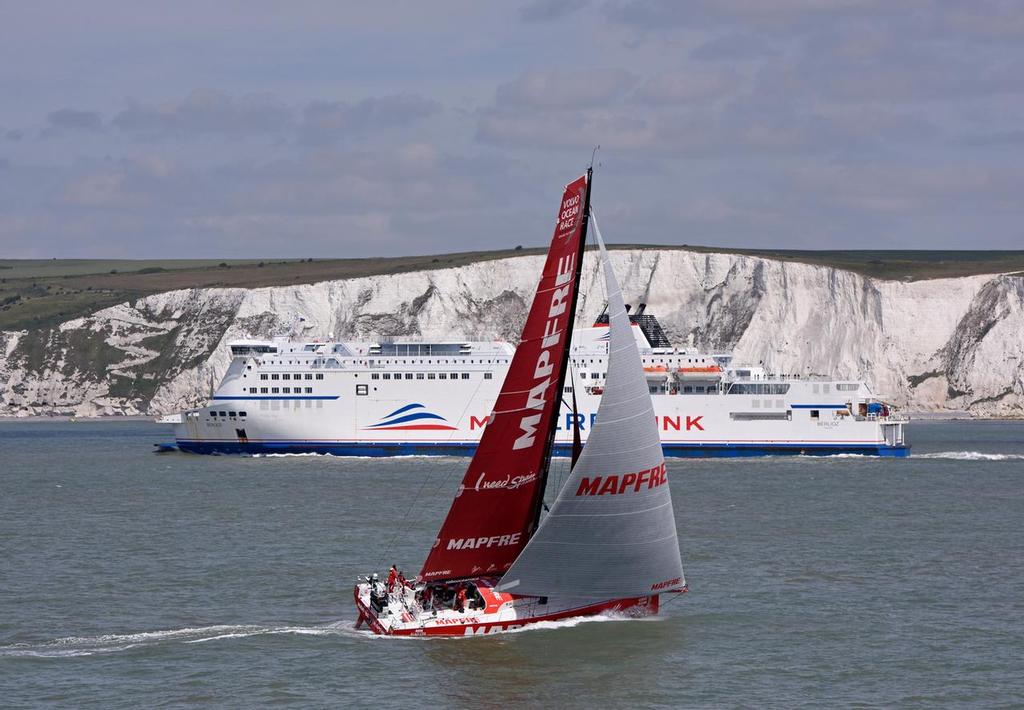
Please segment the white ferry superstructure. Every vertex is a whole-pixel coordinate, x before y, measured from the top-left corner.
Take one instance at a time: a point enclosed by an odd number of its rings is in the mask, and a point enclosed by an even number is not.
[[[184,452],[214,454],[319,453],[346,456],[469,455],[474,452],[513,355],[514,347],[508,342],[429,342],[400,337],[381,342],[333,342],[247,339],[231,342],[232,362],[207,405],[157,420],[173,425],[176,447]],[[649,385],[665,455],[680,457],[717,457],[786,454],[822,455],[851,454],[903,457],[911,453],[903,417],[860,380],[774,376],[761,367],[733,365],[731,355],[701,353],[692,348],[671,347],[653,316],[643,313],[642,305],[632,320]],[[581,437],[585,441],[602,395],[607,358],[607,320],[602,316],[594,326],[574,332],[570,377],[574,384]],[[567,455],[572,446],[572,387],[567,381],[555,448],[556,455]]]

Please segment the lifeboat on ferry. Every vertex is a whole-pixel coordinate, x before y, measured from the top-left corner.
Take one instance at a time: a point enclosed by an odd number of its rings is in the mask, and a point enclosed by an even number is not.
[[[667,380],[669,373],[668,368],[663,365],[659,365],[655,366],[643,367],[645,377],[649,381]]]
[[[699,379],[704,380],[721,378],[723,370],[718,364],[706,366],[696,366],[679,367],[676,371],[676,377],[680,379]]]

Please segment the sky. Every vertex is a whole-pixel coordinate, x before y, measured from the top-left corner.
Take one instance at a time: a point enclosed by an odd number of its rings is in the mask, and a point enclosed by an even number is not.
[[[378,2],[301,1],[51,2],[2,2],[0,30],[0,258],[304,258],[392,256],[545,245],[550,239],[562,186],[585,170],[597,145],[593,204],[608,242],[788,249],[1024,249],[1024,3],[1017,0],[582,0]]]

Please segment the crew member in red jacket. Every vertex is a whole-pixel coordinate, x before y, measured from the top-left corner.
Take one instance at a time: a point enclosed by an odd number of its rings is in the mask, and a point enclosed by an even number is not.
[[[456,599],[456,610],[460,612],[466,611],[465,610],[467,598],[467,595],[465,586],[460,586],[457,592]]]
[[[393,592],[397,579],[397,574],[398,574],[396,566],[392,565],[389,571],[387,579],[387,588],[388,592]]]

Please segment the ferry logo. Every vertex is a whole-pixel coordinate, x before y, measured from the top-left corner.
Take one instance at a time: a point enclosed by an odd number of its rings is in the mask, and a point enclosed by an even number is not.
[[[456,427],[450,425],[444,417],[428,410],[423,404],[413,403],[395,410],[382,418],[377,423],[364,428],[370,430],[402,431],[417,430],[456,430]]]

